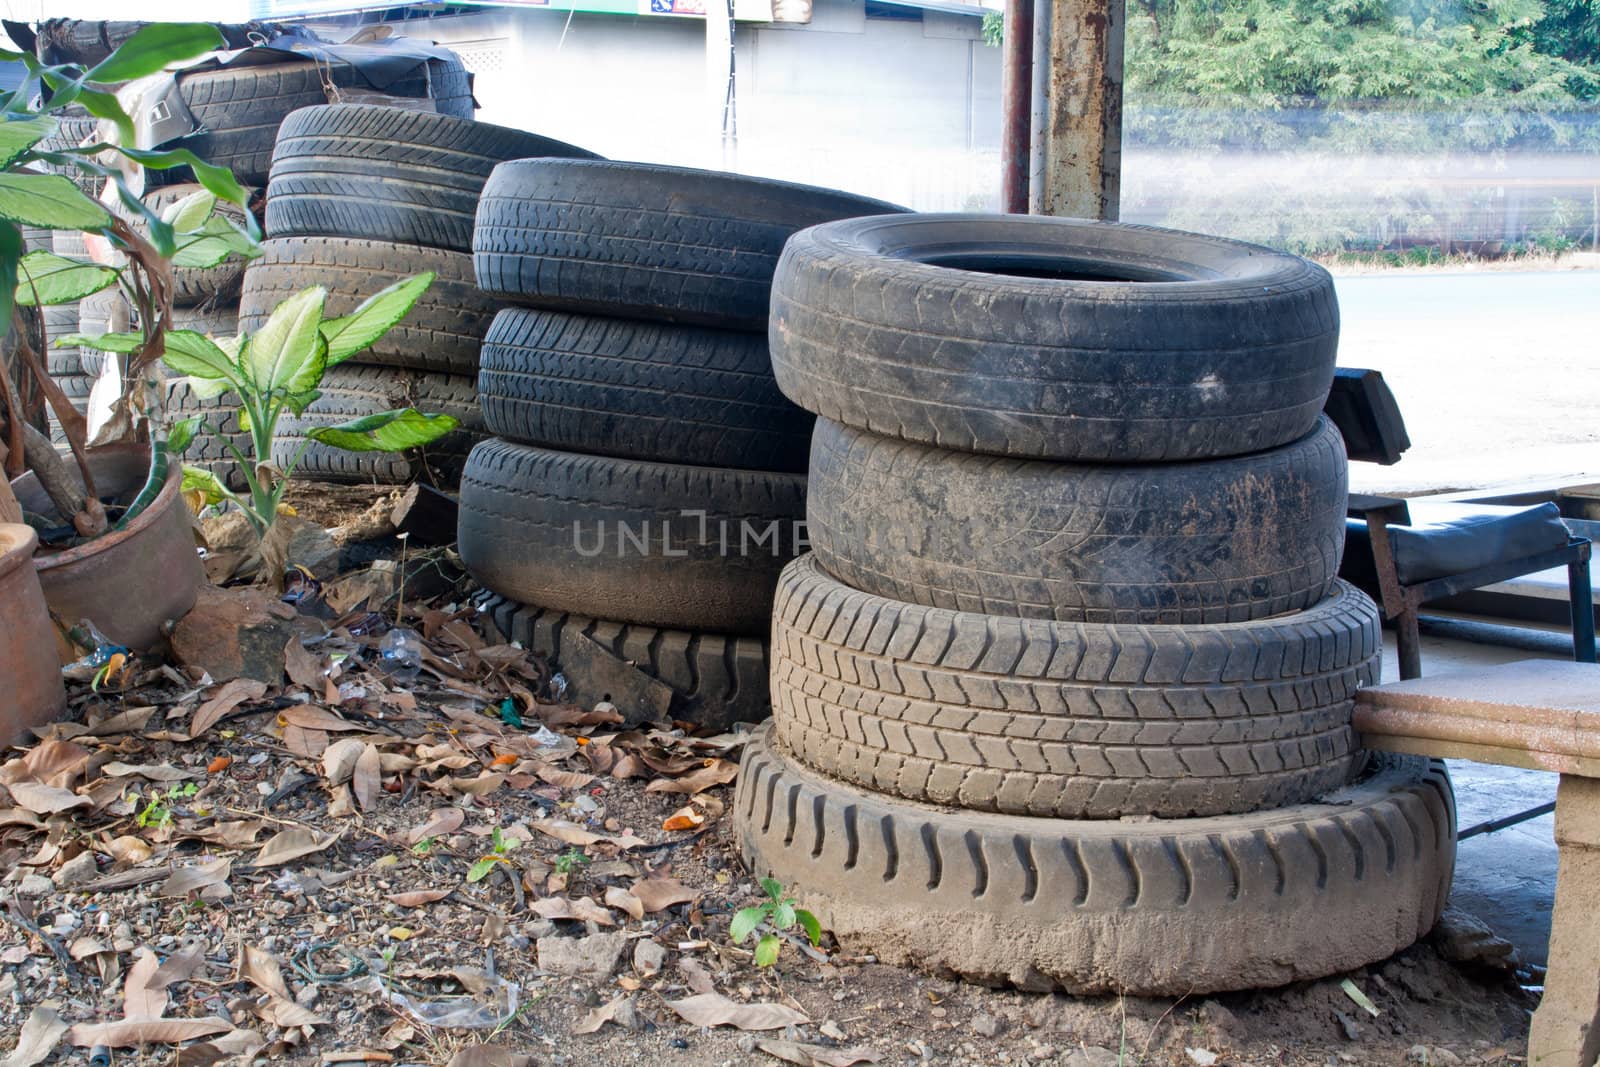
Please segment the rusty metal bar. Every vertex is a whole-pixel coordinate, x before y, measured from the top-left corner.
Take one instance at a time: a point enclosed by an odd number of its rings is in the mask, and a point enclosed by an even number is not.
[[[1032,83],[1033,0],[1007,0],[1003,23],[1002,88],[1001,210],[1007,213],[1027,213],[1028,207],[1031,137],[1030,111]]]
[[[1113,220],[1119,216],[1125,0],[1055,0],[1049,26],[1048,91],[1049,117],[1042,191],[1030,190],[1034,200],[1041,200],[1044,214]]]

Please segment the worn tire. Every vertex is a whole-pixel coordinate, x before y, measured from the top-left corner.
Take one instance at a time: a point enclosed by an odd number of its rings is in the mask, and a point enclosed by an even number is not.
[[[779,570],[793,553],[792,535],[804,508],[804,478],[797,475],[642,462],[561,452],[490,439],[474,448],[461,479],[459,550],[467,570],[486,588],[520,602],[597,617],[669,628],[739,634],[767,632]]]
[[[198,434],[181,455],[185,464],[204,468],[220,479],[227,487],[236,491],[244,489],[247,484],[239,465],[225,445],[230,444],[248,459],[252,451],[251,436],[239,428],[237,403],[231,398],[202,398],[195,395],[187,381],[179,379],[167,384],[166,404],[169,415],[176,420],[203,414],[212,429]]]
[[[37,148],[42,151],[56,152],[78,147],[88,138],[96,132],[98,120],[88,113],[82,106],[73,104],[53,114],[59,124],[56,132],[40,141]],[[40,164],[46,171],[66,176],[91,199],[97,199],[104,179],[96,175],[86,174],[73,167],[59,167],[47,164]],[[58,254],[67,254],[58,250]]]
[[[770,336],[777,380],[790,398],[820,416],[883,435],[952,449],[1030,458],[1132,462],[1198,459],[1259,451],[1299,439],[1311,431],[1331,387],[1338,336],[1338,310],[1331,279],[1323,268],[1291,255],[1223,239],[1152,228],[1058,218],[980,215],[917,215],[836,222],[795,235],[786,248],[774,280]]]
[[[773,471],[805,472],[813,418],[783,397],[772,378],[765,337],[759,334],[509,307],[498,313],[480,351],[479,390],[487,428],[499,437],[543,447],[650,461]]]
[[[871,952],[881,961],[1030,990],[1179,997],[1317,979],[1381,960],[1428,933],[1444,907],[1454,867],[1454,798],[1444,764],[1415,757],[1373,756],[1367,777],[1316,802],[1265,812],[1187,820],[1075,821],[944,810],[885,797],[821,778],[787,761],[762,732],[747,745],[734,802],[735,828],[745,860],[754,873],[778,879],[851,952]]]
[[[840,780],[910,799],[983,810],[1063,818],[1174,817],[1231,813],[1302,801],[1345,782],[1358,744],[1350,725],[1355,690],[1378,679],[1381,636],[1378,609],[1364,594],[1340,582],[1331,596],[1310,610],[1269,620],[1213,626],[1115,626],[1023,620],[919,607],[859,592],[827,576],[810,556],[792,563],[780,580],[774,608],[772,686],[777,739],[800,760]]]
[[[522,604],[502,597],[492,597],[483,607],[504,636],[560,666],[563,636],[573,633],[583,634],[648,675],[668,684],[674,691],[671,716],[711,730],[726,730],[737,722],[754,722],[768,717],[768,645],[764,638],[662,628],[601,620]]]
[[[306,431],[397,408],[414,407],[427,414],[449,414],[459,419],[462,426],[417,453],[351,452],[312,442],[292,474],[298,480],[358,483],[405,484],[419,479],[453,489],[470,449],[483,435],[473,379],[453,376],[411,373],[345,362],[328,370],[319,388],[323,395],[298,417],[286,412],[278,422],[272,448],[272,461],[282,469],[304,442]]]
[[[831,219],[905,210],[880,201],[825,189],[717,172],[631,163],[537,159],[506,162],[495,168],[482,193],[474,238],[474,259],[480,288],[508,300],[537,307],[751,330],[765,330],[773,270],[786,239],[797,230]]]
[[[229,67],[178,74],[179,91],[200,129],[179,142],[210,163],[229,168],[241,184],[264,185],[268,180],[273,149],[279,126],[290,113],[305,107],[328,104],[323,82],[324,72],[336,88],[370,88],[352,66],[344,63],[321,67],[312,61],[293,61],[271,64]],[[435,102],[440,111],[470,120],[472,111],[466,71],[458,61],[428,60],[428,64],[379,89],[389,96],[427,98],[432,84]],[[163,171],[149,171],[146,179],[154,185],[195,181],[191,169],[185,166]]]
[[[77,304],[79,318],[77,331],[87,336],[96,336],[110,332],[122,332],[132,329],[132,309],[118,287],[114,286],[85,297]],[[107,355],[102,350],[81,346],[78,350],[81,372],[92,377],[99,374]]]
[[[245,259],[237,255],[232,256],[211,268],[173,268],[173,305],[178,308],[190,307],[207,302],[230,303],[237,301],[247,263]],[[161,187],[150,192],[142,198],[144,204],[159,216],[167,207],[189,195],[203,190],[203,186],[191,182]],[[235,204],[218,200],[215,212],[243,226],[245,221],[244,211]],[[134,227],[147,236],[147,227],[139,223]]]
[[[600,158],[585,149],[523,131],[441,115],[383,106],[335,105],[300,109],[289,116],[279,130],[268,187],[266,230],[271,237],[330,236],[372,239],[470,253],[475,212],[482,188],[494,166],[504,160],[542,156]]]
[[[248,332],[257,332],[280,302],[309,285],[322,285],[328,290],[325,313],[329,318],[346,315],[383,288],[413,274],[431,270],[438,276],[402,321],[357,358],[364,364],[463,376],[477,374],[478,351],[495,313],[495,303],[475,289],[470,258],[461,253],[381,242],[345,238],[307,237],[274,239],[261,242],[262,255],[247,268],[240,300],[239,325]]]
[[[811,456],[808,528],[820,565],[846,584],[870,593],[918,604],[996,615],[1103,623],[1224,623],[1299,611],[1322,599],[1337,575],[1344,544],[1347,462],[1340,432],[1325,417],[1310,435],[1290,445],[1242,457],[1159,465],[1100,465],[1014,459],[940,449],[887,438],[818,419]]]

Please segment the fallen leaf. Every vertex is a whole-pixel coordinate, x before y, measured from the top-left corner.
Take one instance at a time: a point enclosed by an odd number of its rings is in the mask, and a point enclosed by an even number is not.
[[[89,798],[80,796],[65,788],[44,785],[32,782],[14,782],[6,786],[14,802],[22,808],[39,815],[47,815],[93,806]]]
[[[306,649],[298,637],[291,637],[285,648],[285,669],[292,682],[314,693],[319,689],[324,678],[322,656]]]
[[[232,860],[228,858],[218,858],[175,870],[157,890],[157,896],[187,898],[193,894],[211,886],[224,884],[231,875]]]
[[[710,973],[703,964],[691,958],[680,957],[677,966],[689,988],[697,994],[711,994],[715,992],[713,979]]]
[[[308,855],[325,850],[343,837],[343,832],[329,835],[320,835],[308,829],[296,828],[280,832],[266,842],[254,860],[254,866],[259,868],[278,865]]]
[[[256,680],[240,678],[225,683],[212,697],[197,708],[191,719],[189,730],[191,739],[197,738],[224,716],[246,701],[257,700],[264,696],[268,688],[265,683]]]
[[[54,1009],[42,1005],[34,1007],[21,1029],[16,1046],[12,1053],[0,1062],[0,1067],[34,1067],[50,1056],[62,1036],[69,1028],[69,1024],[62,1020]]]
[[[847,1049],[832,1048],[827,1046],[772,1039],[759,1039],[756,1044],[757,1048],[783,1061],[805,1067],[845,1067],[864,1062],[879,1063],[879,1055],[872,1050],[860,1047]]]
[[[630,892],[639,900],[647,913],[653,913],[678,904],[692,902],[700,897],[699,891],[684,886],[676,878],[662,877],[651,877],[635,882]]]
[[[141,863],[149,859],[154,854],[151,846],[141,838],[123,834],[105,843],[104,850],[119,862],[131,865]]]
[[[363,810],[369,812],[375,809],[382,792],[381,763],[379,750],[373,744],[366,744],[357,760],[352,777],[351,788],[357,802]]]
[[[193,772],[185,771],[167,764],[147,764],[135,765],[114,761],[104,765],[100,772],[108,777],[118,778],[125,777],[139,777],[147,780],[166,783],[190,780],[198,776]]]
[[[569,844],[581,846],[596,844],[610,844],[622,849],[634,848],[644,844],[643,840],[627,834],[617,837],[610,837],[595,833],[567,820],[547,819],[534,820],[529,824],[531,828]]]
[[[164,990],[179,982],[187,981],[204,962],[203,952],[198,948],[192,948],[186,951],[173,954],[160,966],[147,982],[148,989],[156,990]]]
[[[705,816],[690,806],[686,806],[677,810],[662,823],[662,829],[668,831],[679,831],[695,829],[705,823]]]
[[[227,770],[232,764],[233,760],[231,756],[223,755],[217,757],[210,762],[207,767],[207,773],[215,775]]]
[[[674,1001],[665,1001],[666,1006],[692,1025],[708,1027],[731,1025],[741,1030],[752,1031],[781,1029],[787,1026],[808,1024],[811,1020],[803,1013],[779,1003],[756,1003],[742,1004],[716,993],[705,993]]]
[[[18,781],[30,781],[69,789],[83,773],[90,759],[89,750],[75,743],[53,739],[44,739],[22,757],[8,761],[0,769],[0,785]]]
[[[455,832],[462,826],[465,820],[465,812],[456,806],[437,809],[430,813],[427,821],[407,832],[405,836],[405,844],[414,845],[425,839]]]
[[[607,1022],[617,1025],[621,1025],[615,1016],[624,1006],[629,1005],[631,997],[621,996],[606,1004],[592,1010],[575,1025],[572,1032],[577,1035],[594,1033],[601,1029]]]
[[[329,745],[329,735],[326,731],[303,728],[292,724],[284,724],[282,731],[283,745],[294,755],[308,759],[318,759]]]
[[[67,1030],[67,1040],[76,1047],[89,1047],[103,1045],[114,1047],[130,1047],[150,1043],[177,1043],[233,1030],[231,1023],[214,1018],[122,1020],[98,1024],[80,1023]]]
[[[557,919],[587,921],[593,921],[598,925],[613,926],[617,924],[610,912],[606,910],[589,898],[583,897],[573,900],[563,897],[548,897],[529,903],[529,909],[545,919]]]
[[[156,1019],[163,1017],[168,1003],[165,987],[152,988],[150,983],[160,966],[160,961],[153,951],[147,951],[136,959],[128,971],[124,986],[123,1014],[127,1020]]]
[[[296,1003],[283,980],[280,965],[272,953],[246,944],[242,948],[236,979],[249,981],[269,997],[267,1003],[256,1008],[256,1013],[266,1022],[277,1027],[294,1027],[324,1025],[329,1021]]]
[[[386,899],[402,907],[418,907],[442,900],[450,895],[453,889],[439,889],[417,890],[386,895]]]
[[[287,725],[310,731],[335,732],[361,731],[367,729],[362,724],[346,720],[323,709],[308,705],[297,705],[280,711],[279,718]]]
[[[541,764],[535,771],[537,777],[548,784],[564,789],[577,789],[586,787],[594,781],[594,775],[562,770],[548,765]]]
[[[149,706],[128,710],[91,724],[86,737],[103,738],[122,734],[143,732],[156,708]]]
[[[322,754],[322,763],[323,773],[330,785],[338,785],[349,781],[354,773],[356,764],[366,746],[365,742],[353,739],[342,739],[330,743]]]
[[[620,887],[613,886],[607,888],[604,895],[604,903],[608,906],[623,911],[636,921],[642,919],[645,912],[644,907],[640,899],[630,892]]]
[[[704,765],[679,777],[658,779],[649,783],[645,788],[645,792],[695,794],[718,785],[727,784],[737,777],[739,770],[738,763],[718,758],[704,760]]]
[[[468,1045],[459,1049],[448,1062],[447,1067],[529,1067],[534,1060],[531,1056],[514,1052],[506,1048],[488,1045]]]

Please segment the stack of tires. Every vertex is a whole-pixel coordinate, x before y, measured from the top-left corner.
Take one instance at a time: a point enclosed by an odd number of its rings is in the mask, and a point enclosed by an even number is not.
[[[501,630],[561,663],[566,642],[588,637],[675,689],[674,714],[714,728],[764,715],[767,702],[767,633],[778,572],[800,549],[811,416],[783,399],[773,379],[766,335],[771,275],[786,239],[798,230],[827,220],[902,210],[885,203],[828,190],[713,172],[597,161],[523,160],[496,167],[479,205],[473,249],[477,280],[484,292],[517,305],[499,312],[482,349],[479,385],[485,428],[495,436],[472,450],[461,483],[459,549],[467,568],[482,585],[503,598],[495,609]]]
[[[778,384],[818,418],[811,454],[808,514],[813,551],[785,569],[773,617],[772,727],[748,748],[737,807],[742,846],[753,868],[791,886],[840,937],[888,960],[1028,987],[1166,995],[1276,985],[1381,960],[1429,930],[1443,906],[1454,860],[1453,798],[1442,764],[1361,753],[1350,723],[1355,690],[1377,679],[1381,642],[1378,609],[1337,577],[1347,493],[1344,444],[1321,412],[1331,381],[1339,326],[1331,281],[1320,267],[1267,249],[1177,232],[1060,219],[929,215],[843,221],[796,234],[776,271],[770,343]]]
[[[470,253],[474,214],[482,187],[497,162],[531,156],[592,156],[583,149],[524,132],[446,115],[375,105],[334,105],[302,109],[287,117],[280,130],[267,189],[266,240],[245,276],[240,325],[257,330],[280,301],[311,285],[327,288],[326,315],[345,315],[387,285],[427,270],[438,276],[405,319],[376,344],[353,360],[329,369],[320,388],[323,396],[298,417],[283,416],[273,448],[274,461],[282,465],[306,447],[295,474],[311,480],[401,483],[420,477],[453,487],[472,444],[483,436],[475,389],[479,350],[497,303],[475,287]],[[417,455],[347,452],[305,441],[309,429],[403,406],[457,417],[463,426]]]

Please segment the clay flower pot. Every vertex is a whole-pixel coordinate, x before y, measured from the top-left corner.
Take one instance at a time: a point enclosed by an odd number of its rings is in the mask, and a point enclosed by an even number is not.
[[[0,699],[0,744],[8,746],[26,741],[28,729],[51,721],[64,712],[66,703],[54,630],[32,561],[38,540],[33,528],[20,524],[0,524],[0,685],[5,691],[4,699]]]
[[[182,465],[174,461],[159,497],[124,530],[112,532],[66,551],[37,553],[35,565],[47,604],[68,624],[87,617],[110,639],[139,651],[161,642],[163,624],[181,618],[194,604],[205,575],[193,540],[191,516],[181,494]],[[148,445],[119,445],[93,450],[88,459],[102,497],[130,496],[137,492],[148,473]],[[18,499],[27,511],[53,516],[54,508],[31,472],[12,483]]]

